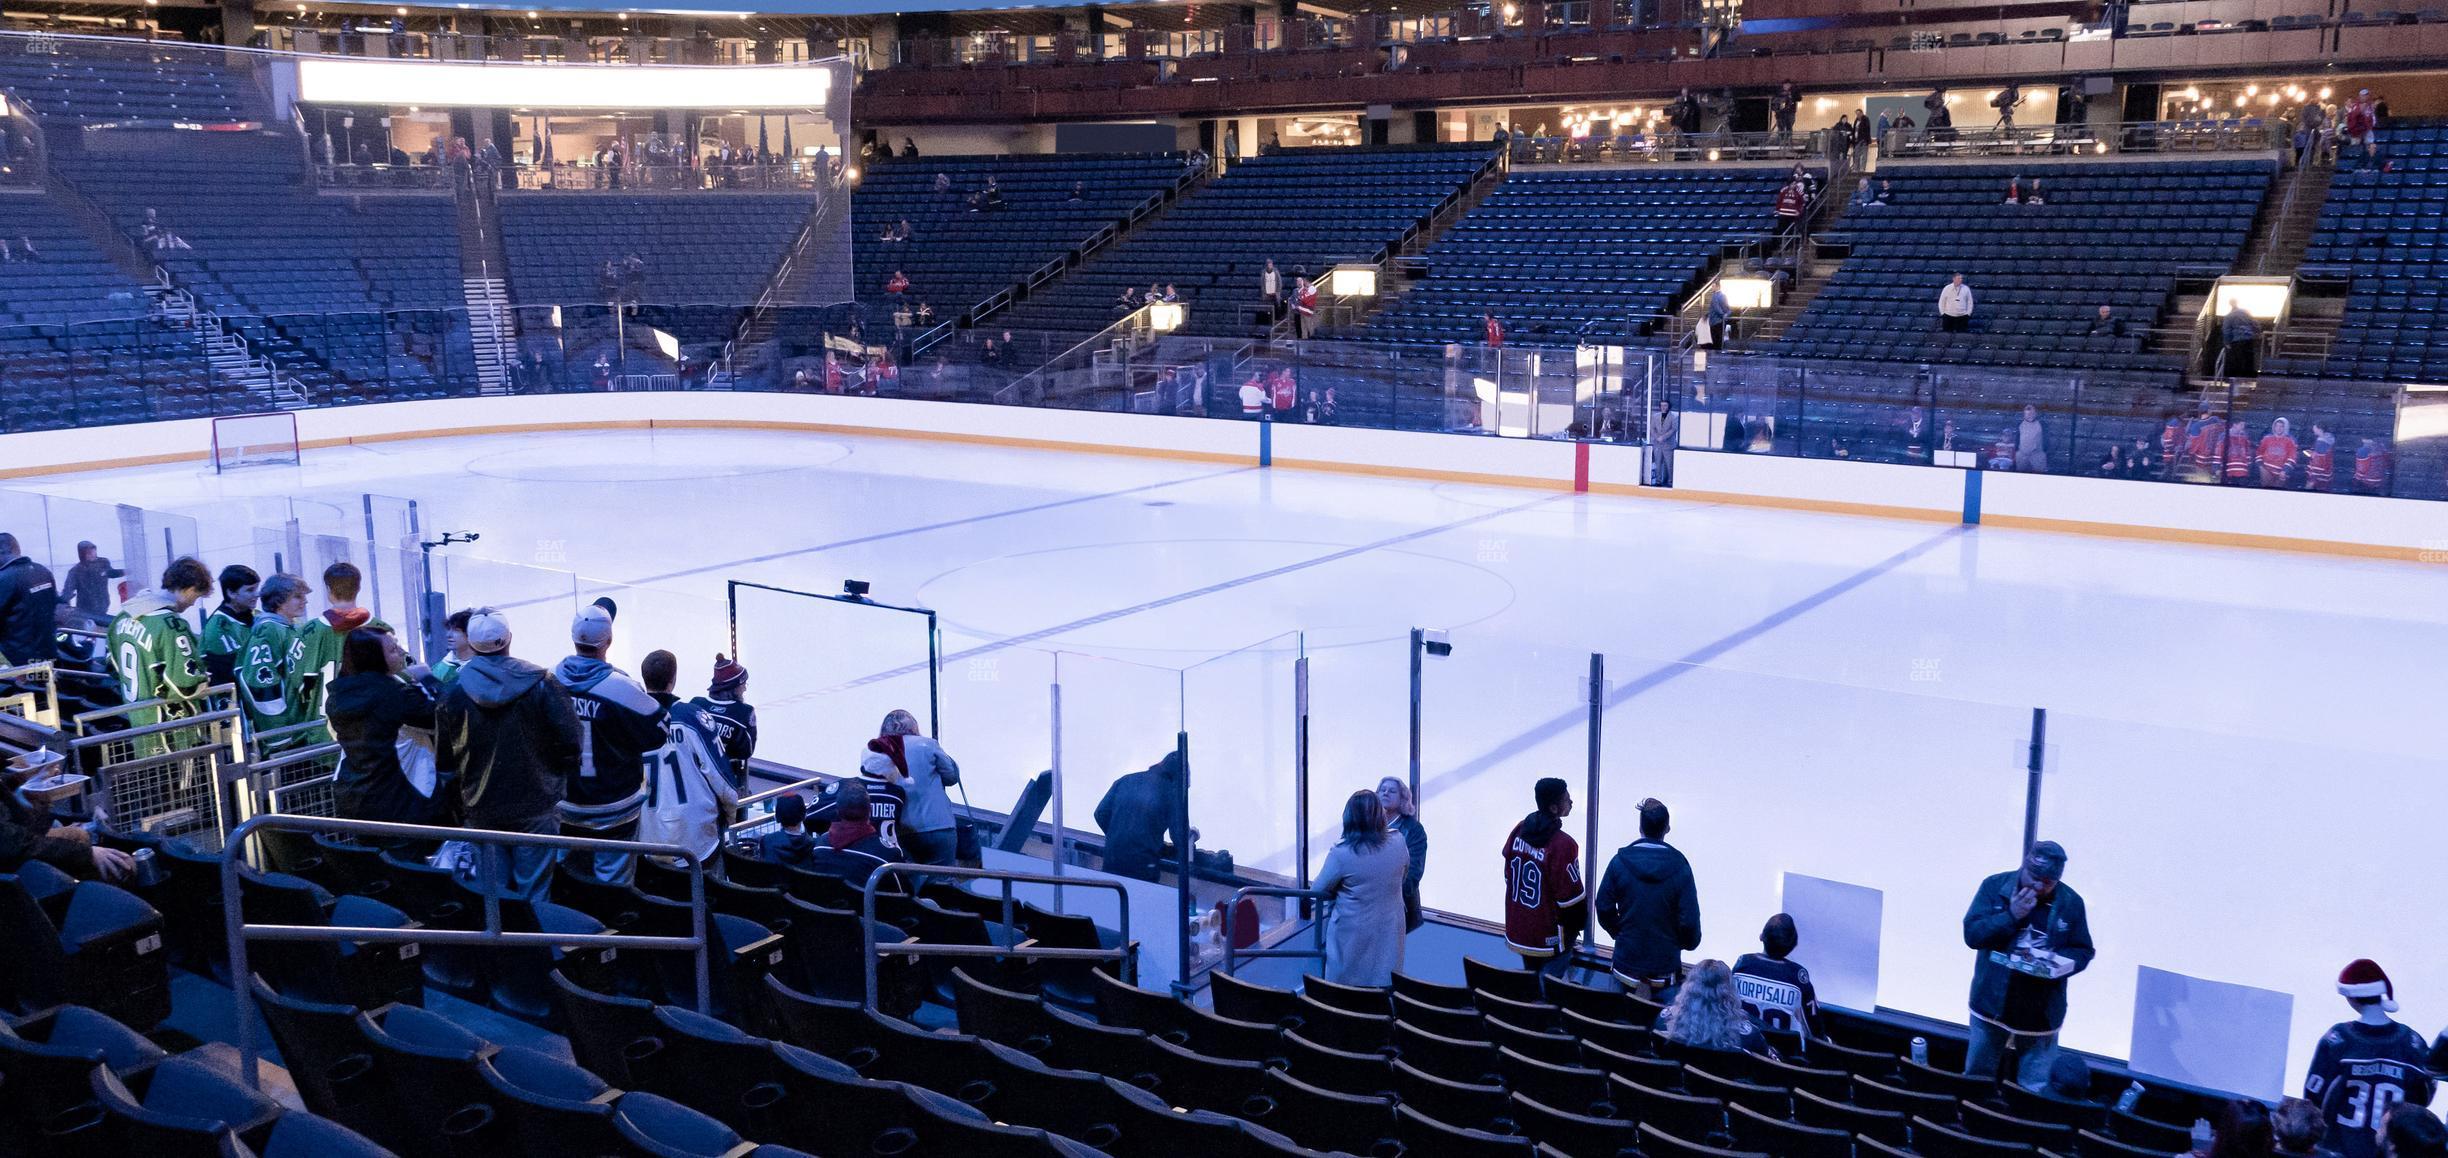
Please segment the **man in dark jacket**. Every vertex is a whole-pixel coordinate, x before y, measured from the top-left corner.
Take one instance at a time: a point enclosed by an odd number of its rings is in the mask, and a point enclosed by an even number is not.
[[[863,886],[878,866],[902,860],[900,849],[885,842],[870,812],[871,800],[867,783],[861,780],[845,780],[835,788],[829,822],[821,838],[813,842],[804,866],[808,871],[838,877],[856,887]]]
[[[778,828],[759,837],[759,854],[763,860],[788,867],[805,868],[816,841],[804,828],[807,811],[806,800],[796,793],[785,793],[775,800],[773,815]]]
[[[1596,918],[1614,939],[1612,969],[1627,986],[1655,998],[1673,985],[1679,969],[1679,952],[1696,949],[1702,936],[1695,880],[1686,858],[1663,840],[1670,828],[1668,808],[1652,797],[1639,803],[1641,838],[1621,848],[1610,861],[1596,899]]]
[[[612,640],[613,616],[611,610],[597,603],[581,610],[571,626],[574,654],[560,661],[552,678],[567,691],[586,738],[577,773],[569,782],[560,812],[563,830],[573,836],[626,840],[635,838],[644,802],[644,755],[665,744],[665,708],[637,681],[605,659]],[[630,853],[595,853],[592,858],[594,876],[611,883],[627,883],[635,866]]]
[[[1169,753],[1149,768],[1118,778],[1097,806],[1093,816],[1106,837],[1102,867],[1109,873],[1149,881],[1157,881],[1163,849],[1168,838],[1179,844],[1189,839],[1181,798],[1183,770],[1179,751]]]
[[[2010,1040],[2023,1046],[2016,1080],[2035,1092],[2046,1086],[2057,1051],[2057,1034],[2065,1017],[2067,978],[2087,967],[2095,955],[2083,899],[2061,880],[2067,854],[2055,841],[2033,843],[2021,869],[1992,875],[1982,882],[1963,919],[1965,944],[1978,952],[1970,996],[1971,1036],[1964,1072],[1976,1076],[1995,1077]]]
[[[58,591],[50,569],[22,554],[18,541],[9,533],[0,533],[0,656],[9,665],[30,664],[56,658],[55,632]]]
[[[99,555],[97,546],[89,541],[80,541],[76,548],[78,561],[70,568],[66,578],[66,587],[76,611],[98,624],[107,622],[111,616],[108,580],[126,577],[126,572],[113,566],[108,558]]]
[[[465,634],[475,655],[462,666],[437,709],[437,765],[444,774],[456,773],[465,826],[507,832],[551,834],[559,831],[558,811],[566,783],[579,769],[583,737],[568,694],[540,667],[507,655],[512,636],[506,618],[494,611],[472,614]],[[544,899],[553,858],[550,848],[523,845],[510,851],[508,889],[532,899]]]

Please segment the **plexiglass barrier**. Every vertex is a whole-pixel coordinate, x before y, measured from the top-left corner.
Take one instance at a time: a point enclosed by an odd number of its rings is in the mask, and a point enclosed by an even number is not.
[[[0,531],[16,536],[21,553],[50,568],[61,587],[62,603],[77,595],[70,572],[79,562],[80,544],[92,543],[98,559],[108,562],[104,570],[125,572],[121,577],[102,580],[112,604],[123,588],[130,593],[156,586],[163,570],[175,558],[196,553],[200,542],[197,521],[192,516],[124,504],[113,504],[21,490],[0,489]]]
[[[837,774],[855,774],[868,741],[878,736],[887,713],[908,710],[927,734],[938,733],[938,648],[934,614],[924,610],[885,605],[851,595],[822,595],[733,580],[727,594],[734,658],[749,668],[757,684],[761,732],[773,738],[759,746],[763,756],[801,768]]]

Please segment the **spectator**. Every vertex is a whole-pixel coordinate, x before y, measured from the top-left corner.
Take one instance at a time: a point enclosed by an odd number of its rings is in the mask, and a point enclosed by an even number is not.
[[[1269,393],[1262,384],[1260,373],[1253,371],[1241,386],[1238,392],[1242,415],[1246,418],[1256,419],[1264,416]]]
[[[1175,303],[1180,301],[1180,297],[1174,283],[1169,282],[1164,285],[1161,301],[1168,303]]]
[[[2382,1155],[2386,1158],[2448,1158],[2448,1129],[2420,1103],[2402,1104],[2390,1111],[2384,1125]]]
[[[1866,166],[1873,138],[1871,134],[1872,122],[1865,108],[1857,107],[1853,115],[1853,128],[1851,163],[1854,169],[1859,170]]]
[[[952,187],[952,181],[948,173],[939,172],[935,175],[933,188],[935,192],[940,193],[950,192]]]
[[[1265,260],[1260,276],[1262,300],[1269,306],[1270,320],[1280,317],[1282,310],[1281,275],[1271,258]]]
[[[1118,778],[1095,808],[1095,820],[1106,839],[1102,864],[1107,873],[1151,882],[1158,880],[1162,853],[1168,836],[1178,847],[1195,838],[1189,833],[1181,794],[1183,769],[1179,752],[1170,752],[1147,769]]]
[[[263,737],[311,718],[304,712],[305,676],[303,630],[310,590],[301,578],[277,573],[261,586],[261,611],[249,629],[243,663],[237,671],[241,702],[250,735],[267,752],[297,746],[305,738],[292,735],[280,741],[268,741]]]
[[[2024,197],[2023,204],[2028,207],[2034,207],[2043,206],[2047,201],[2042,187],[2043,183],[2041,178],[2034,177],[2024,191]]]
[[[1649,485],[1659,487],[1671,487],[1673,482],[1674,457],[1679,445],[1679,416],[1664,398],[1657,401],[1648,432],[1647,444],[1649,455]]]
[[[396,636],[387,629],[360,626],[344,636],[338,674],[327,694],[329,728],[342,753],[332,789],[337,815],[348,818],[412,824],[433,824],[445,821],[447,813],[439,796],[432,737],[436,724],[436,691],[440,688],[421,665],[412,667]],[[375,841],[388,847],[401,842]]]
[[[1328,981],[1348,985],[1378,987],[1390,985],[1392,974],[1402,967],[1405,933],[1405,891],[1408,857],[1404,844],[1391,838],[1379,795],[1363,789],[1349,796],[1343,815],[1342,837],[1329,853],[1313,887],[1330,906],[1323,976]]]
[[[897,709],[885,715],[876,743],[883,745],[898,770],[906,777],[907,810],[900,818],[898,841],[913,863],[941,865],[956,863],[957,825],[947,789],[961,784],[958,764],[932,739],[923,734],[912,712]]]
[[[2045,430],[2040,420],[2036,406],[2026,404],[2015,435],[2014,469],[2021,472],[2034,473],[2047,473],[2049,467],[2045,443]]]
[[[838,791],[843,784],[858,783],[865,787],[869,817],[883,843],[891,848],[894,860],[907,859],[900,834],[908,812],[908,778],[879,741],[871,740],[861,758],[860,773],[856,780],[837,783],[834,791],[821,796],[810,812],[811,823],[829,826],[844,803]]]
[[[475,653],[468,641],[466,633],[469,621],[479,611],[470,609],[462,609],[450,613],[445,622],[445,657],[433,665],[431,671],[438,683],[446,685],[455,680],[459,670]]]
[[[2298,112],[2297,119],[2298,126],[2293,139],[2299,168],[2309,168],[2323,157],[2329,129],[2324,108],[2316,101],[2307,101]]]
[[[2247,1099],[2232,1099],[2220,1108],[2213,1127],[2212,1140],[2209,1147],[2193,1152],[2199,1158],[2270,1158],[2274,1153],[2274,1135],[2269,1109],[2261,1104]]]
[[[919,150],[912,138],[905,136],[900,155],[904,159],[915,159],[920,155]]]
[[[1418,929],[1424,922],[1419,887],[1427,861],[1428,837],[1418,817],[1418,809],[1405,780],[1390,776],[1381,778],[1376,790],[1380,805],[1388,820],[1389,830],[1402,838],[1408,858],[1403,890],[1406,932]]]
[[[2388,1016],[2399,1009],[2390,978],[2375,961],[2360,958],[2348,964],[2339,975],[2337,988],[2354,1012],[2355,1019],[2334,1025],[2318,1043],[2304,1084],[2304,1098],[2319,1105],[2327,1124],[2327,1148],[2339,1158],[2371,1158],[2384,1153],[2378,1108],[2395,1101],[2422,1107],[2432,1099],[2436,1083],[2428,1071],[2430,1048],[2418,1032]]]
[[[2385,172],[2387,167],[2381,163],[2379,150],[2376,143],[2376,131],[2379,119],[2377,104],[2368,88],[2363,88],[2349,101],[2343,117],[2343,136],[2345,142],[2359,147],[2367,165],[2379,165]]]
[[[582,723],[588,741],[559,809],[563,830],[568,835],[630,841],[636,837],[645,798],[643,776],[645,754],[663,746],[665,709],[637,681],[605,659],[613,638],[613,614],[598,604],[580,609],[571,626],[572,653],[555,667],[552,678],[568,693],[575,715]],[[608,883],[627,883],[634,868],[630,853],[592,853],[592,875]]]
[[[2256,373],[2259,331],[2257,325],[2239,300],[2233,304],[2221,322],[2221,335],[2223,343],[2222,371],[2225,377],[2251,377]]]
[[[640,680],[648,693],[664,711],[664,744],[644,756],[647,804],[642,811],[638,833],[640,842],[677,845],[688,849],[703,860],[712,859],[719,847],[722,830],[738,807],[739,796],[722,766],[715,734],[694,702],[681,702],[676,695],[677,659],[669,650],[655,650],[641,660]]]
[[[1079,203],[1085,201],[1084,182],[1076,181],[1067,199],[1069,203]]]
[[[2229,423],[2226,429],[2222,460],[2225,485],[2245,485],[2249,482],[2256,453],[2245,422],[2237,419]]]
[[[1871,195],[1867,204],[1873,206],[1885,206],[1890,204],[1892,200],[1892,181],[1882,179],[1878,184],[1877,190]]]
[[[1004,197],[994,176],[989,175],[982,190],[982,207],[988,211],[999,210],[1005,206]]]
[[[1763,952],[1741,956],[1732,966],[1733,980],[1745,1014],[1765,1029],[1792,1034],[1806,1041],[1812,1034],[1817,1017],[1816,994],[1807,969],[1789,958],[1798,944],[1798,929],[1791,915],[1780,913],[1770,917],[1759,934]]]
[[[2010,176],[2004,199],[2004,204],[2020,205],[2024,201],[2021,184],[2021,177],[2017,176]]]
[[[2119,338],[2124,337],[2124,326],[2122,320],[2116,317],[2110,305],[2101,304],[2085,331],[2085,336]]]
[[[1596,900],[1596,920],[1614,939],[1613,970],[1629,989],[1654,997],[1672,986],[1679,967],[1679,952],[1697,949],[1702,934],[1695,880],[1685,856],[1664,841],[1670,829],[1670,813],[1664,804],[1651,797],[1638,804],[1640,837],[1617,851],[1604,874]]]
[[[1296,326],[1296,335],[1305,340],[1313,335],[1316,322],[1318,292],[1307,277],[1296,277],[1293,299],[1293,310]]]
[[[1981,883],[1963,919],[1965,944],[1978,953],[1971,990],[1971,1036],[1964,1072],[1979,1077],[1995,1077],[2009,1043],[2022,1043],[2018,1081],[2028,1089],[2044,1088],[2058,1052],[2056,1037],[2065,1017],[2067,978],[2087,967],[2095,955],[2082,897],[2062,882],[2065,851],[2053,840],[2033,843],[2020,870],[1991,875]]]
[[[80,879],[98,879],[111,882],[125,881],[132,876],[136,862],[126,852],[94,845],[86,828],[53,824],[48,812],[29,804],[18,792],[34,771],[13,761],[0,763],[0,872],[15,873],[28,861],[40,861]]]
[[[2285,1158],[2311,1158],[2319,1153],[2326,1123],[2317,1105],[2303,1099],[2290,1097],[2283,1100],[2273,1116],[2274,1153]]]
[[[887,838],[877,811],[873,784],[863,779],[844,780],[835,786],[828,804],[819,817],[825,828],[822,841],[811,841],[804,868],[812,872],[841,879],[856,887],[863,885],[879,867],[902,860],[902,851]]]
[[[794,868],[808,868],[815,843],[804,827],[807,810],[806,802],[797,792],[786,792],[774,800],[773,815],[778,828],[760,836],[758,848],[760,858],[768,862]]]
[[[2385,492],[2388,485],[2390,458],[2389,450],[2377,439],[2367,437],[2360,440],[2355,455],[2352,480],[2355,492],[2374,496]]]
[[[80,541],[76,546],[77,562],[67,570],[64,585],[73,609],[91,623],[100,624],[110,617],[111,599],[107,581],[125,577],[126,572],[113,566],[108,558],[99,555],[96,545],[89,541]]]
[[[1658,1018],[1655,1035],[1659,1056],[1680,1060],[1705,1061],[1713,1057],[1727,1060],[1709,1063],[1712,1067],[1728,1064],[1741,1067],[1741,1055],[1755,1055],[1774,1059],[1778,1056],[1757,1024],[1746,1014],[1731,971],[1724,962],[1712,959],[1700,962]]]
[[[472,654],[444,694],[436,710],[437,763],[442,772],[456,777],[464,826],[495,831],[549,835],[559,831],[558,811],[566,783],[580,771],[586,743],[570,697],[541,667],[509,656],[512,632],[506,617],[490,609],[473,612],[464,631]],[[492,856],[479,857],[482,883],[537,901],[545,898],[554,853],[547,846],[521,845],[505,850],[497,867]]]
[[[2097,1103],[2092,1096],[2092,1070],[2088,1061],[2078,1054],[2070,1052],[2060,1052],[2052,1065],[2047,1086],[2039,1092],[2042,1097],[2071,1106],[2096,1108]]]
[[[1712,283],[1705,310],[1705,333],[1700,335],[1702,348],[1714,349],[1728,347],[1733,339],[1732,330],[1733,312],[1721,281]]]
[[[1562,831],[1562,820],[1571,814],[1574,802],[1564,779],[1542,777],[1534,786],[1534,809],[1509,833],[1502,851],[1505,865],[1505,935],[1508,946],[1522,957],[1525,968],[1542,971],[1568,966],[1587,919],[1586,895],[1577,840]]]
[[[1115,304],[1116,313],[1123,314],[1134,312],[1141,306],[1135,287],[1125,285],[1121,290]]]
[[[2157,478],[2163,464],[2155,452],[2150,438],[2146,436],[2136,436],[2131,447],[2126,450],[2124,477],[2136,479]]]
[[[1501,349],[1504,343],[1504,329],[1501,321],[1490,312],[1483,311],[1483,333],[1486,346],[1492,350]]]
[[[205,620],[201,637],[202,655],[211,683],[217,686],[236,683],[238,661],[246,646],[253,622],[260,589],[260,577],[248,566],[234,564],[223,568],[217,579],[223,601]]]
[[[1142,303],[1150,305],[1156,304],[1164,300],[1163,293],[1164,287],[1162,282],[1152,282],[1142,296]]]
[[[1959,273],[1953,276],[1949,284],[1941,289],[1938,299],[1938,310],[1943,331],[1956,333],[1968,332],[1975,305],[1973,289],[1965,283],[1963,275]]]
[[[0,657],[10,666],[50,661],[57,657],[56,637],[58,596],[55,581],[50,570],[22,553],[19,542],[12,533],[0,532]]]
[[[1794,180],[1786,184],[1779,192],[1775,200],[1775,236],[1782,238],[1797,236],[1800,232],[1809,197],[1804,184],[1801,180]]]
[[[1876,142],[1882,150],[1887,136],[1894,126],[1894,122],[1890,111],[1883,109],[1876,119],[1872,140]]]
[[[758,740],[758,726],[755,708],[744,701],[749,671],[731,659],[717,653],[707,694],[690,701],[702,723],[715,737],[719,753],[726,759],[734,788],[744,789],[750,760],[754,755]]]
[[[1998,126],[2007,129],[2014,128],[2014,115],[2022,100],[2019,85],[2008,82],[1990,101],[1991,106],[1999,112]]]
[[[1857,129],[1848,115],[1840,114],[1839,119],[1830,127],[1827,147],[1829,158],[1832,164],[1848,163],[1853,151]]]
[[[310,720],[322,717],[324,690],[338,675],[341,645],[346,633],[361,627],[372,626],[390,630],[356,602],[362,588],[362,574],[355,565],[342,560],[329,565],[322,574],[327,611],[309,620],[301,627],[298,664],[301,695],[300,719]]]
[[[1798,93],[1794,84],[1789,81],[1781,84],[1771,100],[1770,108],[1775,131],[1778,136],[1788,138],[1793,134],[1798,107]]]
[[[891,300],[894,309],[900,309],[905,295],[909,290],[911,283],[905,272],[896,268],[884,284],[884,291]]]
[[[2336,438],[2322,423],[2315,421],[2312,426],[2313,442],[2306,451],[2304,490],[2325,492],[2334,488]]]

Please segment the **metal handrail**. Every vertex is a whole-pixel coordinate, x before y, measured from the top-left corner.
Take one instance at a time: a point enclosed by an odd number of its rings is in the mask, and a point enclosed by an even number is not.
[[[1235,975],[1239,960],[1317,958],[1322,962],[1326,955],[1324,913],[1318,912],[1309,917],[1314,947],[1310,949],[1291,949],[1273,948],[1238,951],[1234,926],[1242,900],[1249,898],[1267,896],[1295,898],[1322,904],[1327,902],[1328,896],[1323,890],[1290,888],[1279,886],[1245,886],[1236,890],[1228,901],[1220,931],[1224,944],[1222,970],[1228,975]]]
[[[880,953],[913,956],[931,955],[955,957],[1015,957],[1052,960],[1114,960],[1129,973],[1131,952],[1129,892],[1117,881],[993,869],[891,862],[877,866],[861,885],[862,906],[861,923],[866,1002],[869,1008],[879,1008]],[[988,879],[1002,881],[1003,925],[1015,927],[1013,884],[1034,883],[1062,887],[1086,887],[1110,890],[1117,898],[1119,944],[1114,949],[1047,948],[1022,945],[1009,947],[989,945],[934,945],[904,942],[881,948],[876,936],[876,886],[885,876],[905,873],[944,879]]]
[[[734,834],[748,828],[765,824],[770,821],[770,814],[753,817],[748,816],[750,807],[795,791],[808,788],[820,788],[825,784],[840,778],[821,775],[812,775],[806,778],[780,785],[770,789],[741,797],[736,803],[734,815],[741,818],[723,829],[722,840],[726,845],[734,838]]]
[[[252,925],[245,923],[241,890],[242,857],[225,852],[221,867],[221,890],[243,1081],[258,1089],[255,998],[246,953],[251,940],[319,943],[464,944],[692,951],[695,958],[695,994],[698,1011],[711,1013],[710,945],[703,860],[683,846],[604,839],[265,813],[240,824],[224,847],[240,850],[255,831],[328,832],[421,841],[458,840],[481,845],[542,846],[577,852],[612,852],[669,857],[684,862],[690,877],[691,936],[685,937],[504,931],[501,921],[499,890],[482,888],[484,927],[479,930],[329,926]]]

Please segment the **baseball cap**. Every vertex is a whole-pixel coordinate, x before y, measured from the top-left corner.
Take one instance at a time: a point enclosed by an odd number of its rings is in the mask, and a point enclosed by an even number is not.
[[[485,608],[470,615],[464,634],[471,649],[481,654],[497,654],[505,651],[510,641],[510,626],[502,613]]]
[[[611,613],[599,606],[591,605],[580,610],[572,624],[571,637],[574,645],[600,648],[611,641],[613,619]]]
[[[2061,879],[2067,858],[2065,851],[2056,841],[2038,841],[2032,845],[2026,861],[2034,874],[2044,880],[2054,880]]]

